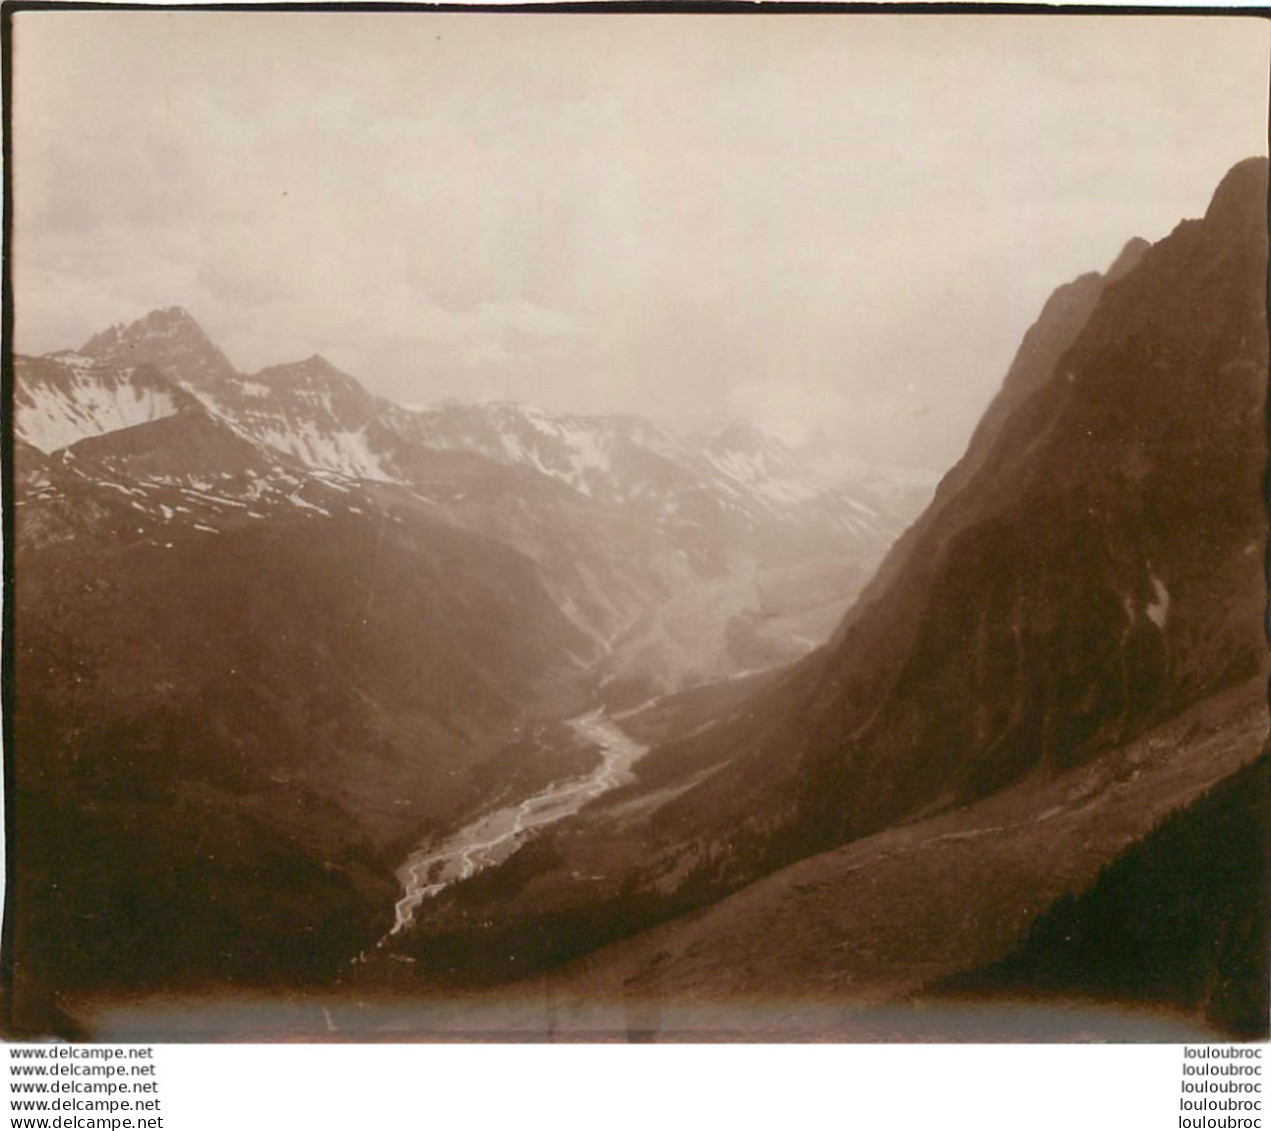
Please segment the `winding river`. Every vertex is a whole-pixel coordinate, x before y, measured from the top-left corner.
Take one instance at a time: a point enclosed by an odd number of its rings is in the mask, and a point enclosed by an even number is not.
[[[576,813],[584,804],[633,779],[630,768],[649,749],[633,741],[599,709],[568,721],[577,734],[599,747],[603,756],[602,764],[588,775],[559,781],[525,800],[482,816],[439,843],[419,849],[396,871],[404,893],[396,905],[396,921],[390,935],[409,927],[420,904],[450,886],[510,857],[534,831]]]

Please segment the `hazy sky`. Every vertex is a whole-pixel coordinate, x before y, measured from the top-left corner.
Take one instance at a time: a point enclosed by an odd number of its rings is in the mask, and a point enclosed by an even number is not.
[[[381,393],[407,403],[496,396],[582,411],[633,410],[684,427],[747,416],[795,440],[820,427],[861,457],[943,468],[956,457],[1027,327],[1054,286],[1087,270],[1105,268],[1131,235],[1160,239],[1183,217],[1201,214],[1218,179],[1239,158],[1266,150],[1269,26],[1249,18],[786,15],[347,14],[24,11],[14,17],[15,304],[17,348],[36,353],[80,344],[100,328],[173,303],[186,306],[241,370],[321,353]]]

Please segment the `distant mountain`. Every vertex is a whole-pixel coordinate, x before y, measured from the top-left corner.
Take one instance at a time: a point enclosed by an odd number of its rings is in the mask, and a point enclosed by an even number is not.
[[[78,352],[83,355],[114,366],[150,365],[179,379],[181,383],[200,393],[213,395],[236,381],[238,375],[228,360],[184,308],[172,307],[162,310],[156,310],[130,324],[117,324],[91,337]]]
[[[1089,276],[1057,292],[1028,336],[986,421],[926,512],[896,546],[828,645],[693,736],[651,751],[635,768],[639,783],[606,799],[554,834],[503,883],[496,872],[445,893],[413,943],[421,965],[468,962],[485,974],[552,961],[692,909],[723,903],[590,964],[580,983],[616,992],[598,971],[661,991],[763,993],[793,983],[916,987],[934,975],[1000,955],[1047,902],[1084,883],[1129,840],[1258,753],[1266,737],[1265,557],[1267,161],[1241,163],[1221,183],[1203,220],[1186,221],[1154,247],[1131,244],[1108,277]],[[799,935],[798,916],[824,916],[871,937],[826,949]],[[498,905],[503,935],[471,932]],[[950,916],[938,937],[924,906]],[[765,973],[736,974],[747,953]],[[867,908],[873,927],[849,909]]]
[[[735,513],[730,520],[753,529],[778,526],[819,531],[818,522],[885,546],[910,515],[896,513],[863,490],[864,499],[852,499],[845,489],[810,470],[782,441],[741,420],[713,433],[677,437],[640,418],[629,416],[590,417],[550,413],[508,401],[475,405],[449,404],[399,417],[396,425],[426,446],[436,449],[474,451],[500,462],[530,466],[590,497],[640,504],[664,521],[687,521],[681,512],[701,506],[700,497],[723,501]]]
[[[446,509],[451,521],[498,534],[548,566],[549,575],[563,578],[595,562],[568,600],[578,608],[589,602],[603,611],[586,619],[604,635],[610,653],[598,670],[619,702],[792,660],[823,640],[916,507],[872,486],[845,486],[814,473],[777,439],[741,423],[711,434],[676,437],[634,416],[579,417],[500,402],[480,405],[449,404],[396,418],[397,430],[433,450],[476,453],[501,464],[529,470],[570,488],[571,527],[549,540],[498,513],[474,521],[468,505]],[[609,554],[597,552],[592,535],[578,529],[579,521],[595,525]],[[597,584],[601,563],[618,584]]]
[[[583,651],[604,662],[596,677],[638,696],[797,657],[821,641],[917,506],[859,479],[846,486],[811,472],[790,450],[753,428],[736,426],[712,435],[678,437],[635,417],[582,417],[502,403],[407,410],[376,397],[320,356],[246,375],[238,374],[187,312],[176,306],[97,334],[76,352],[17,359],[15,429],[18,437],[48,455],[88,438],[164,417],[202,413],[269,458],[313,474],[332,473],[425,503],[440,520],[513,547],[537,563],[559,607],[591,640]]]
[[[224,418],[246,434],[314,468],[372,479],[394,479],[386,437],[377,437],[373,426],[378,412],[377,401],[358,382],[317,356],[295,363],[270,367],[251,376],[238,373],[186,310],[176,307],[154,311],[134,323],[117,325],[92,337],[77,353],[109,366],[148,366],[196,398],[209,411]],[[20,434],[26,426],[20,414],[17,423]]]

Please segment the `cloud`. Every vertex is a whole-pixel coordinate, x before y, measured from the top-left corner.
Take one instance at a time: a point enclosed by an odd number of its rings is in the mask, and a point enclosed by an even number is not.
[[[1264,146],[1268,45],[1241,19],[851,17],[518,17],[494,13],[21,12],[14,18],[15,299],[19,348],[39,352],[78,343],[105,324],[175,303],[188,307],[243,369],[322,351],[383,394],[414,401],[481,391],[586,411],[632,410],[693,427],[745,412],[797,436],[827,417],[844,421],[843,443],[897,446],[944,462],[958,451],[1023,332],[1055,285],[1106,264],[1130,235],[1160,238],[1184,215],[1198,215],[1225,168]]]
[[[572,335],[578,332],[578,327],[574,319],[563,312],[555,311],[520,299],[509,302],[495,303],[484,303],[472,314],[472,323],[483,332],[504,335],[514,335],[535,338],[548,338]]]
[[[473,368],[491,366],[500,367],[505,366],[512,361],[512,356],[500,342],[477,345],[466,349],[461,356],[464,364]]]
[[[792,445],[802,444],[824,427],[852,415],[855,407],[846,395],[803,383],[752,379],[740,382],[728,391],[727,402],[730,413],[754,422]]]

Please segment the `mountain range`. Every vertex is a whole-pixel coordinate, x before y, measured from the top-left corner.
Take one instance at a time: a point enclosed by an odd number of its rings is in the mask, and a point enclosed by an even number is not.
[[[248,375],[238,374],[185,310],[173,307],[97,334],[78,350],[15,360],[16,439],[61,463],[107,449],[79,442],[124,432],[135,447],[130,467],[198,490],[252,462],[253,484],[272,467],[276,478],[299,472],[320,495],[319,480],[402,499],[448,523],[507,544],[534,561],[559,608],[591,640],[579,655],[587,664],[618,647],[603,675],[646,692],[667,690],[804,653],[831,627],[893,538],[919,510],[934,481],[862,467],[836,481],[818,474],[781,442],[740,421],[712,434],[677,436],[635,416],[581,417],[500,402],[408,410],[370,394],[360,383],[318,356]],[[743,627],[727,638],[717,630],[702,638],[699,622],[717,619],[721,607]],[[169,454],[166,466],[148,449],[153,435]],[[204,466],[187,462],[195,450],[207,453]]]
[[[14,847],[4,954],[10,1029],[61,1032],[92,995],[252,986],[398,990],[437,995],[510,982],[550,1000],[858,1002],[1029,989],[1170,1003],[1241,1036],[1266,1033],[1266,953],[1264,775],[1254,764],[1266,743],[1267,161],[1253,158],[1227,174],[1206,212],[1154,244],[1132,239],[1111,267],[1060,287],[1041,311],[967,449],[926,506],[922,479],[840,460],[837,476],[748,424],[683,436],[631,416],[581,417],[504,403],[407,408],[382,400],[320,357],[242,375],[179,307],[104,331],[74,351],[14,359],[15,616],[10,771]],[[597,773],[605,788],[492,863],[437,888],[410,923],[393,922],[403,859]],[[1154,865],[1216,835],[1237,867],[1208,903],[1195,870]],[[648,751],[619,778],[579,721],[600,718]],[[1116,916],[1146,891],[1159,912],[1150,945]],[[1137,952],[1155,973],[1127,980]]]

